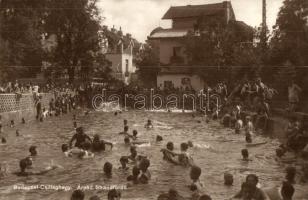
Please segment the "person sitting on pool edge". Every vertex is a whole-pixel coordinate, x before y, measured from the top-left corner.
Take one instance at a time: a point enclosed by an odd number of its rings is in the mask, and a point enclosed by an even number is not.
[[[128,160],[127,156],[122,156],[120,159],[121,166],[118,168],[121,170],[126,171],[130,168],[126,165],[128,164]]]
[[[69,147],[71,148],[72,147],[72,143],[76,140],[75,145],[75,147],[83,149],[82,148],[82,144],[86,142],[88,140],[91,144],[92,142],[92,141],[90,137],[86,134],[85,135],[83,127],[78,127],[76,130],[76,134],[74,134],[69,143]]]
[[[245,161],[251,161],[253,160],[249,159],[249,153],[247,149],[242,149],[241,152],[242,156],[242,160]]]
[[[50,171],[55,169],[59,167],[55,166],[50,166],[48,167],[44,170],[39,171],[35,172],[26,172],[26,169],[30,167],[29,161],[28,161],[27,158],[20,160],[19,164],[20,168],[20,172],[15,172],[14,174],[18,176],[24,176],[39,175],[43,175],[49,172]]]
[[[148,120],[144,127],[148,129],[153,129],[154,127],[151,120],[149,118]]]
[[[97,134],[95,134],[93,140],[92,147],[92,151],[94,152],[105,151],[106,147],[106,145],[110,145],[111,149],[113,148],[113,144],[111,142],[107,142],[103,140],[100,140],[100,136]]]

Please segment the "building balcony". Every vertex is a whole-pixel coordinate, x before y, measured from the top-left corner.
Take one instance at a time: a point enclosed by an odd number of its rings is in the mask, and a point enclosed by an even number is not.
[[[170,58],[170,64],[175,65],[184,65],[185,63],[185,59],[183,57],[177,56],[173,56],[171,57]]]

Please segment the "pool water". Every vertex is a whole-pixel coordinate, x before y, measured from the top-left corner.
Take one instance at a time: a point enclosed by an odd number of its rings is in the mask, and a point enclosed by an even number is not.
[[[122,199],[144,199],[155,200],[161,192],[167,192],[169,188],[176,188],[182,196],[189,198],[191,194],[187,186],[191,183],[189,177],[189,169],[171,164],[163,160],[160,149],[165,147],[168,140],[175,143],[175,151],[179,151],[180,143],[190,140],[198,146],[189,150],[193,157],[195,162],[202,170],[201,181],[204,186],[204,191],[214,199],[221,200],[230,198],[238,191],[247,174],[254,173],[258,175],[262,187],[271,187],[277,185],[283,180],[285,165],[275,161],[275,150],[279,144],[278,140],[258,137],[253,139],[260,141],[268,140],[266,144],[248,148],[252,161],[248,163],[241,161],[241,149],[246,148],[243,135],[235,135],[233,130],[223,128],[218,122],[200,123],[189,114],[181,113],[164,113],[136,111],[128,111],[116,116],[112,113],[96,112],[84,116],[81,111],[76,111],[78,125],[84,127],[87,134],[93,137],[94,134],[99,134],[102,139],[116,143],[112,151],[96,154],[95,158],[82,160],[75,158],[66,158],[61,151],[61,144],[68,143],[74,132],[72,114],[46,119],[43,123],[37,122],[31,122],[17,127],[20,131],[21,137],[15,137],[16,128],[5,127],[5,131],[8,136],[7,145],[0,146],[0,154],[1,162],[7,161],[10,172],[19,171],[19,160],[29,155],[28,149],[32,145],[37,145],[38,155],[34,162],[34,169],[44,169],[51,161],[64,167],[55,170],[43,176],[20,177],[10,174],[0,180],[0,199],[29,200],[43,199],[50,200],[69,199],[72,192],[78,185],[85,186],[98,185],[102,186],[127,184],[126,178],[132,171],[124,172],[118,170],[120,156],[129,155],[129,148],[123,144],[123,136],[118,134],[123,128],[123,119],[127,119],[130,127],[129,133],[136,128],[140,140],[150,141],[151,145],[145,145],[137,148],[138,153],[149,157],[151,164],[150,169],[152,178],[149,184],[132,186],[122,191]],[[12,187],[17,184],[28,186],[33,185],[52,185],[71,186],[72,190],[68,191],[60,190],[17,190]],[[113,178],[109,179],[103,176],[103,166],[106,161],[113,163]],[[223,172],[231,172],[234,176],[234,186],[228,187],[223,185]],[[107,199],[107,190],[85,190],[87,200],[91,196],[96,194],[103,199]],[[304,199],[308,186],[295,185],[297,199]],[[143,126],[147,119],[151,119],[156,127],[152,130],[146,130]],[[162,136],[164,140],[156,144],[155,139],[158,134]]]

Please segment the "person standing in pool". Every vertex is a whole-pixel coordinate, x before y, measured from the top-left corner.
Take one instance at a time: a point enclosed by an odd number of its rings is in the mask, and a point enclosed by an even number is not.
[[[75,145],[75,147],[81,148],[83,147],[83,143],[84,143],[88,140],[91,144],[92,142],[92,141],[90,137],[86,134],[85,135],[83,127],[80,127],[76,129],[76,134],[74,134],[69,143],[70,148],[72,147],[72,143],[76,140]]]

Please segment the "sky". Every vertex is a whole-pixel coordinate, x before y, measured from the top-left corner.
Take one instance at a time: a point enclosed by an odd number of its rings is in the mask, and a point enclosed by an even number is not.
[[[171,20],[160,20],[171,6],[196,5],[222,2],[224,0],[99,0],[98,5],[104,18],[103,24],[111,28],[114,26],[117,30],[121,27],[124,34],[129,33],[140,42],[144,42],[152,30],[159,26],[166,28],[171,28]],[[249,25],[254,27],[260,25],[262,21],[262,0],[231,0],[232,5],[237,20],[242,21]],[[283,0],[267,0],[267,24],[270,29],[275,24],[277,15],[282,4]]]

